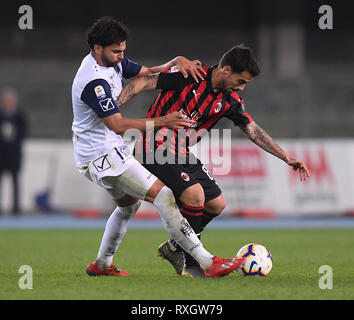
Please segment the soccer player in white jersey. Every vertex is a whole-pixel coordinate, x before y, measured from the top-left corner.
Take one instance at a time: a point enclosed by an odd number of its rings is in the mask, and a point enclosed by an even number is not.
[[[122,118],[115,101],[122,90],[122,77],[128,78],[147,75],[175,65],[181,70],[192,73],[197,82],[197,77],[203,78],[200,66],[180,56],[161,66],[148,68],[133,62],[124,56],[128,31],[125,25],[109,17],[103,17],[94,23],[88,31],[88,41],[91,51],[83,60],[74,79],[72,88],[73,118],[72,131],[76,165],[82,175],[106,189],[112,196],[118,206],[108,219],[96,260],[86,268],[87,274],[93,276],[105,275],[120,276],[129,276],[128,272],[117,268],[113,263],[113,257],[126,233],[129,220],[136,212],[142,200],[149,201],[157,207],[164,226],[170,236],[176,240],[180,246],[192,255],[199,263],[208,277],[218,277],[226,275],[244,263],[245,259],[241,258],[224,259],[214,256],[206,250],[188,223],[180,213],[171,190],[145,168],[131,155],[120,134],[132,128],[145,132],[147,119],[136,119]],[[155,128],[166,126],[173,128],[182,128],[191,124],[181,113],[176,112],[168,116],[153,119]]]

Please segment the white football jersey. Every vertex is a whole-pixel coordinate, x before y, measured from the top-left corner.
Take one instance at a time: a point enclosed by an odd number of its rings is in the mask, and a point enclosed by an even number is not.
[[[90,53],[83,60],[74,79],[72,87],[72,99],[73,113],[72,134],[76,164],[79,166],[88,163],[107,150],[115,147],[120,148],[124,147],[123,138],[112,131],[105,126],[101,119],[116,113],[120,112],[115,102],[119,95],[122,89],[122,79],[132,77],[138,74],[141,69],[141,65],[134,63],[125,57],[116,67],[104,67],[99,65]]]

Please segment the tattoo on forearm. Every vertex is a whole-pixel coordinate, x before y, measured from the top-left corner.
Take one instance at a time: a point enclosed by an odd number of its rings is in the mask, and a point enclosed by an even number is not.
[[[132,82],[128,84],[122,91],[116,102],[117,106],[119,107],[125,103],[129,100],[136,94],[135,89],[135,84]]]
[[[141,78],[137,82],[133,81],[128,84],[122,91],[120,95],[116,101],[117,106],[119,107],[124,104],[136,95],[145,89],[150,88],[155,88],[157,83],[157,81],[159,74],[157,73],[153,73],[155,74],[149,74],[144,76],[144,78]],[[141,82],[141,79],[145,80]]]
[[[146,82],[147,82],[146,86],[148,87],[152,86],[156,86],[157,80],[159,76],[159,73],[152,73],[154,74],[149,74],[145,76]]]
[[[247,134],[252,141],[260,147],[266,151],[274,155],[283,160],[287,159],[286,158],[286,154],[285,153],[279,145],[275,143],[275,142],[263,129],[256,124],[252,127],[252,130],[247,130]]]

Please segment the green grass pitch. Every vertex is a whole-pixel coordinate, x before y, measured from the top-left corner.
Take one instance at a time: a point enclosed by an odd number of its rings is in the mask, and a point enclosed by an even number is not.
[[[209,251],[220,256],[229,257],[233,256],[241,246],[250,242],[257,242],[263,244],[271,251],[274,261],[273,269],[269,277],[242,277],[235,273],[223,278],[191,279],[178,277],[168,262],[157,257],[157,246],[167,238],[167,233],[162,230],[129,230],[114,261],[120,267],[130,272],[132,276],[124,278],[102,277],[88,277],[85,272],[85,267],[95,259],[103,230],[73,230],[47,231],[41,230],[19,231],[0,231],[0,299],[12,300],[35,299],[80,299],[157,300],[226,300],[311,299],[354,299],[354,231],[349,229],[340,230],[205,230],[202,240],[205,246]],[[19,271],[20,265],[30,265],[33,271],[33,289],[21,290],[18,284],[22,275]],[[330,265],[333,271],[333,288],[324,290],[319,288],[320,275],[319,270],[321,265]]]

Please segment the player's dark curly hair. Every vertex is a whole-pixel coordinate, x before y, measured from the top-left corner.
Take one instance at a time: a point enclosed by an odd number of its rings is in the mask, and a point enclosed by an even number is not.
[[[94,45],[97,44],[105,47],[116,43],[119,44],[124,41],[128,39],[129,30],[128,30],[127,26],[109,16],[105,16],[96,21],[87,31],[87,41],[91,49],[93,49]]]
[[[253,54],[252,49],[242,44],[233,47],[223,55],[219,63],[220,67],[230,66],[233,72],[237,73],[241,73],[247,71],[254,77],[258,75],[260,71],[258,64]]]

